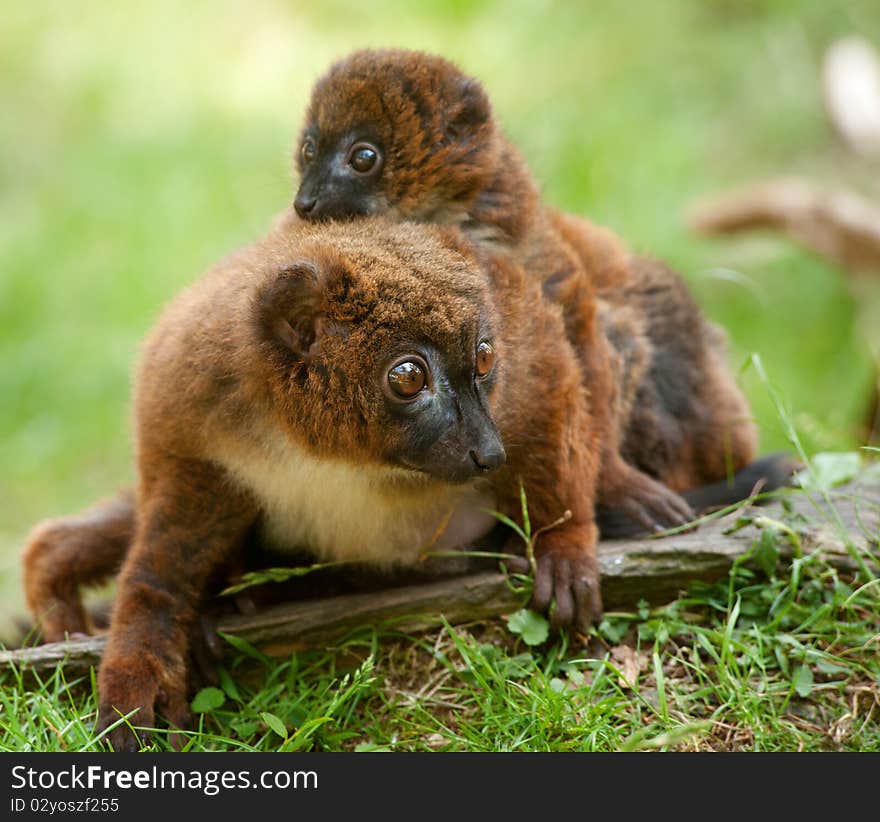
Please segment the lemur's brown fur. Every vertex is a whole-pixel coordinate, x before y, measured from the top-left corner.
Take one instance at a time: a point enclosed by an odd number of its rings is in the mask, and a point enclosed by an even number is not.
[[[138,376],[135,404],[138,474],[136,535],[119,577],[108,646],[99,672],[101,726],[136,708],[135,724],[151,726],[156,705],[175,726],[188,723],[185,680],[188,639],[211,578],[256,527],[260,540],[280,547],[303,540],[318,557],[384,566],[413,565],[431,546],[457,549],[493,527],[486,505],[519,519],[521,481],[525,488],[533,530],[553,525],[537,538],[536,600],[545,607],[555,600],[554,621],[586,628],[600,612],[593,503],[598,465],[591,400],[557,308],[540,299],[539,286],[509,257],[476,252],[458,231],[375,219],[275,232],[213,270],[170,305],[147,340]],[[414,405],[393,400],[384,382],[393,363],[419,355],[430,372],[429,386]],[[475,377],[475,352],[482,339],[493,345],[497,362],[487,377]],[[130,733],[122,726],[109,735],[116,749],[132,747]],[[493,471],[484,464],[494,452]]]
[[[93,624],[81,600],[81,589],[91,585],[98,585],[116,574],[133,539],[135,524],[134,492],[126,489],[113,499],[101,501],[88,510],[78,515],[47,520],[32,529],[23,557],[26,600],[44,641],[58,641],[66,635],[87,634],[92,632]]]
[[[500,248],[520,261],[548,298],[562,306],[567,335],[577,350],[594,405],[597,424],[595,448],[602,454],[597,503],[607,508],[623,509],[647,529],[680,525],[692,518],[691,508],[658,477],[651,477],[623,458],[619,420],[613,416],[615,384],[611,371],[612,354],[596,322],[596,298],[633,279],[630,255],[610,231],[542,206],[537,186],[523,159],[496,124],[488,97],[479,83],[445,59],[420,52],[400,50],[359,51],[336,64],[316,83],[306,115],[300,143],[313,149],[312,156],[298,152],[301,182],[296,202],[298,212],[307,219],[387,212],[399,218],[461,225],[477,241]],[[355,173],[345,161],[354,146],[369,145],[379,153],[381,165],[368,174]],[[732,455],[732,464],[744,464],[752,453]]]
[[[417,52],[391,50],[358,52],[335,66],[316,84],[301,138],[316,141],[318,159],[301,167],[302,183],[296,200],[302,219],[291,210],[281,217],[277,230],[295,237],[309,219],[383,213],[392,218],[458,224],[483,251],[519,260],[545,297],[561,306],[567,338],[576,346],[594,421],[587,446],[602,456],[597,498],[600,511],[623,511],[625,520],[649,527],[680,523],[688,514],[687,506],[675,493],[719,480],[753,460],[757,440],[743,399],[724,366],[723,353],[716,349],[715,335],[700,317],[679,278],[659,265],[633,258],[611,231],[543,206],[525,163],[496,126],[484,89],[446,60]],[[77,587],[115,572],[127,549],[125,534],[133,529],[134,507],[125,495],[81,518],[55,519],[37,529],[25,551],[25,582],[29,602],[48,639],[61,639],[65,632],[87,629]],[[384,154],[377,175],[341,174],[352,141],[371,140]],[[746,494],[760,475],[746,473],[727,495]]]

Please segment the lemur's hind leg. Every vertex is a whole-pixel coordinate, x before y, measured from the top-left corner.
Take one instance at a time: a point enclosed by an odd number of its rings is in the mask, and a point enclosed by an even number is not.
[[[133,539],[135,523],[134,493],[126,489],[113,498],[102,501],[80,514],[43,521],[35,527],[29,536],[23,555],[25,593],[28,604],[44,641],[61,641],[66,635],[91,633],[93,629],[92,621],[82,602],[81,588],[104,582],[118,571]]]

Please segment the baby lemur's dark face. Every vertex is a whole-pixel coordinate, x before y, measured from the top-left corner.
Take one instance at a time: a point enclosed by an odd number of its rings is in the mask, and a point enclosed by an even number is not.
[[[495,148],[494,131],[488,99],[480,84],[440,57],[402,50],[360,51],[336,64],[315,84],[295,158],[301,176],[294,207],[301,218],[310,220],[390,213],[394,218],[442,222],[460,222],[466,219],[468,206],[492,176]]]

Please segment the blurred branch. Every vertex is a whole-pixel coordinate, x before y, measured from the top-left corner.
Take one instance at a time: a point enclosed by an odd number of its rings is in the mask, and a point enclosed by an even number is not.
[[[851,192],[828,190],[802,179],[778,178],[752,185],[744,189],[714,197],[697,204],[691,212],[689,222],[694,229],[704,234],[723,234],[765,228],[781,231],[792,239],[850,270],[877,272],[880,268],[880,205]],[[880,158],[880,57],[870,43],[860,37],[846,37],[832,44],[825,53],[822,70],[823,98],[833,127],[853,150],[866,157]]]
[[[801,179],[783,178],[755,184],[743,189],[704,200],[696,204],[689,214],[689,225],[702,234],[729,234],[764,228],[777,230],[810,249],[849,269],[860,271],[880,272],[880,206],[851,192],[829,191]]]

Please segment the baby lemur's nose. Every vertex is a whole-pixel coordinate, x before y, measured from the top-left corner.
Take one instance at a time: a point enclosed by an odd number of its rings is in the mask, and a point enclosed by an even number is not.
[[[506,454],[500,443],[496,446],[491,446],[484,449],[471,449],[470,454],[471,458],[476,466],[483,471],[489,471],[500,467],[506,462]]]
[[[305,218],[315,207],[317,200],[313,197],[307,197],[299,196],[295,199],[294,206],[297,213],[301,218]]]

